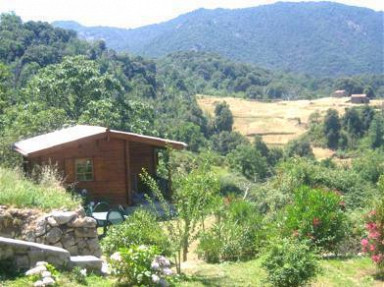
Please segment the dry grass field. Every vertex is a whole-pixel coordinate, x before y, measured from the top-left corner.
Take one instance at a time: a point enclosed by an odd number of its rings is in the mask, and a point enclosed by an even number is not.
[[[290,140],[298,137],[307,131],[308,127],[308,119],[311,114],[318,111],[323,117],[329,108],[337,109],[339,114],[343,114],[346,108],[357,105],[348,102],[349,98],[324,98],[312,100],[282,101],[273,102],[269,103],[230,97],[214,97],[203,95],[197,95],[197,100],[202,110],[212,116],[216,104],[223,101],[227,102],[234,116],[234,130],[238,131],[250,138],[257,134],[262,136],[264,141],[271,146],[280,146],[285,144]],[[333,154],[330,150],[324,149],[316,148],[315,153],[319,158],[325,158]],[[383,100],[372,100],[369,105],[379,107],[383,104]]]

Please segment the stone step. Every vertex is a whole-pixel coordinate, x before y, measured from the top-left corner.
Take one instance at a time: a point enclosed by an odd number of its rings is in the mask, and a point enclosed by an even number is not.
[[[103,264],[103,260],[97,257],[91,255],[87,255],[85,256],[71,256],[70,259],[70,267],[73,268],[77,266],[81,268],[86,268],[88,273],[89,272],[101,273],[102,266]]]

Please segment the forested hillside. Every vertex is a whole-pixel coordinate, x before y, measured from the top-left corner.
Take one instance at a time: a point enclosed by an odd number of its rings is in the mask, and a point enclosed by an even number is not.
[[[372,90],[372,96],[380,97],[384,97],[384,78],[380,75],[361,75],[349,77],[331,78],[329,77],[325,78],[264,69],[254,65],[235,62],[214,53],[202,52],[194,52],[176,52],[163,57],[156,61],[158,69],[159,78],[165,81],[171,81],[175,82],[179,90],[187,91],[192,94],[203,94],[223,96],[228,96],[228,95],[253,99],[269,100],[274,99],[283,99],[288,100],[327,97],[335,90],[340,89],[345,89],[349,94],[354,93],[370,93]]]
[[[57,22],[53,25],[77,30],[81,37],[92,40],[99,39],[104,39],[111,48],[122,51],[127,51],[149,57],[159,57],[175,51],[205,51],[216,52],[231,59],[258,64],[263,67],[326,76],[372,73],[383,74],[383,27],[382,23],[383,13],[367,9],[327,2],[309,3],[280,3],[252,8],[231,10],[221,9],[212,10],[200,9],[160,24],[151,25],[135,29],[125,29],[101,27],[85,27],[73,22]]]

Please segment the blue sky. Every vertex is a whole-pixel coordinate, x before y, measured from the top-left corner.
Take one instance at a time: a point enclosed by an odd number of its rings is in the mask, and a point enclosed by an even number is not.
[[[129,28],[133,28],[155,23],[166,21],[176,17],[181,14],[186,13],[201,8],[238,8],[251,7],[278,2],[275,0],[142,0],[138,1],[132,0],[0,0],[0,13],[13,11],[25,21],[30,20],[51,22],[57,20],[73,20],[88,26],[94,26],[99,25]],[[380,11],[384,11],[384,0],[336,0],[332,2],[337,2],[349,5],[365,7]],[[300,2],[300,0],[288,0],[285,2]]]

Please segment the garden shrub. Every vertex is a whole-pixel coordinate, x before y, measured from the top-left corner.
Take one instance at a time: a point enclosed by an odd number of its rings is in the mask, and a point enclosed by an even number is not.
[[[155,215],[146,210],[138,209],[121,224],[112,226],[108,230],[106,237],[101,241],[101,245],[104,252],[109,255],[117,251],[121,248],[140,244],[156,246],[161,254],[170,255],[170,243],[164,231],[157,220]]]
[[[381,191],[379,200],[375,204],[375,208],[368,214],[367,219],[366,228],[368,235],[365,239],[364,237],[361,242],[364,252],[368,253],[373,261],[377,265],[379,272],[384,274],[384,174],[380,178],[379,183],[380,191]]]
[[[317,262],[315,256],[311,252],[309,246],[302,242],[295,240],[285,238],[272,246],[268,254],[263,263],[263,267],[267,270],[268,276],[268,280],[274,287],[291,287],[304,286],[310,279],[316,275],[317,269]]]
[[[117,277],[120,282],[128,284],[130,286],[167,286],[166,277],[172,275],[173,273],[171,269],[169,260],[163,256],[158,255],[158,250],[155,246],[133,245],[129,248],[122,248],[110,257],[110,261],[113,272]]]
[[[278,166],[276,179],[274,181],[275,184],[283,194],[291,194],[294,190],[302,185],[307,185],[313,187],[325,187],[331,189],[340,191],[344,195],[346,206],[350,208],[364,207],[375,194],[375,189],[371,182],[366,181],[355,170],[338,168],[337,169],[326,167],[313,161],[303,158],[292,158],[282,163]]]
[[[200,234],[200,242],[197,251],[198,255],[208,262],[213,263],[221,261],[229,261],[244,260],[252,258],[257,252],[263,234],[261,226],[261,216],[258,214],[256,205],[244,200],[236,199],[227,204],[221,212],[219,216],[219,222],[212,227],[211,229]]]
[[[306,186],[302,186],[294,192],[293,202],[286,207],[282,224],[282,231],[285,236],[293,236],[303,240],[309,240],[315,246],[328,251],[334,251],[338,243],[345,237],[348,226],[346,216],[344,212],[344,203],[342,197],[336,192],[319,189],[312,189]]]

